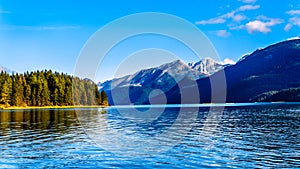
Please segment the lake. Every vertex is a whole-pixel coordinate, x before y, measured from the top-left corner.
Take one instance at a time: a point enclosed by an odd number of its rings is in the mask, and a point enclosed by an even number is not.
[[[277,103],[279,104],[237,105],[226,105],[224,111],[212,110],[209,105],[201,106],[196,105],[184,108],[186,106],[150,107],[145,106],[137,107],[113,107],[101,109],[56,109],[22,110],[0,110],[0,168],[70,168],[74,167],[97,168],[200,168],[293,168],[300,167],[300,104],[291,104]]]

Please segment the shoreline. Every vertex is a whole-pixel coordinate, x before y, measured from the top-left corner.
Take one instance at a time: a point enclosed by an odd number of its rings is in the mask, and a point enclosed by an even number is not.
[[[95,105],[87,106],[81,105],[75,106],[76,105],[72,106],[28,106],[24,107],[18,106],[2,107],[0,107],[0,110],[19,110],[36,109],[63,109],[80,108],[104,108],[109,106],[107,105]]]
[[[89,108],[103,108],[112,107],[112,108],[116,107],[120,108],[133,107],[150,107],[148,106],[157,107],[206,107],[230,107],[249,106],[259,106],[268,105],[281,104],[285,104],[289,105],[294,104],[300,105],[300,102],[287,102],[281,101],[283,102],[255,102],[235,103],[210,103],[190,104],[166,104],[160,105],[162,104],[146,105],[92,105],[84,106],[86,105],[62,106],[25,106],[27,107],[18,106],[0,107],[0,111],[3,110],[20,110],[39,109],[60,109]]]

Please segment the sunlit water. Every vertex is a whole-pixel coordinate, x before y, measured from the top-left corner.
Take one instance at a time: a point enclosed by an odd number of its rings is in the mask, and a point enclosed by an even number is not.
[[[184,137],[180,138],[178,143],[166,151],[147,155],[147,152],[128,153],[120,154],[113,153],[98,146],[87,135],[77,119],[76,112],[71,109],[59,110],[55,109],[16,111],[0,111],[0,168],[67,168],[75,167],[98,168],[152,168],[156,167],[165,168],[206,168],[210,167],[239,168],[258,168],[265,167],[269,168],[300,167],[300,105],[294,104],[289,105],[283,104],[271,104],[254,106],[246,105],[230,106],[220,113],[221,117],[209,122],[209,126],[216,126],[210,131],[204,131],[210,108],[202,107],[196,112],[197,118],[195,122]],[[77,109],[77,113],[84,113],[88,119],[104,118],[111,128],[118,132],[136,139],[149,138],[149,141],[158,134],[168,130],[176,120],[178,116],[179,107],[169,107],[157,118],[150,122],[138,122],[125,119],[114,107],[103,110],[93,109]],[[187,126],[176,125],[177,132],[184,130]],[[170,142],[176,137],[168,137],[163,141]],[[149,147],[149,149],[159,149],[159,147]],[[89,124],[94,127],[102,124]],[[111,144],[114,145],[113,138]]]

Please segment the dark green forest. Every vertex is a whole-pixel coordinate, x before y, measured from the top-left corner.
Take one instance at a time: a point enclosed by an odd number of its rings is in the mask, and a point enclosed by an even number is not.
[[[41,71],[27,72],[23,74],[18,74],[18,73],[10,75],[2,71],[0,74],[0,105],[5,107],[14,106],[51,106],[94,105],[108,105],[107,98],[105,91],[99,92],[96,84],[92,81],[88,79],[82,79],[68,75],[63,73],[53,72],[50,70]]]
[[[282,101],[287,102],[299,102],[300,100],[300,88],[287,88],[289,89],[285,89],[278,91],[272,91],[261,94],[254,98],[249,101],[258,102],[278,102]]]

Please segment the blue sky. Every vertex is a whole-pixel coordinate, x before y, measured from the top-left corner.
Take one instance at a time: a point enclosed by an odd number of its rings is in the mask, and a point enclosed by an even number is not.
[[[114,0],[110,1],[74,1],[68,0],[60,1],[56,0],[50,1],[35,1],[31,0],[23,1],[18,1],[0,0],[0,56],[1,60],[0,65],[19,72],[41,69],[51,69],[69,74],[73,74],[77,58],[82,47],[93,33],[103,26],[114,20],[127,15],[142,12],[160,12],[175,15],[187,20],[199,28],[211,41],[219,54],[221,60],[228,58],[236,61],[244,54],[254,51],[257,48],[264,47],[279,41],[295,36],[299,36],[300,20],[300,0],[228,0],[192,1],[188,0],[182,1],[158,1],[154,0],[148,1],[141,0],[119,1]],[[98,76],[95,80],[101,80],[108,79],[113,75],[110,73],[102,73],[101,77]],[[179,48],[175,43],[168,43],[169,48]],[[192,61],[196,57],[191,57],[188,61]],[[112,68],[114,65],[111,61]]]

